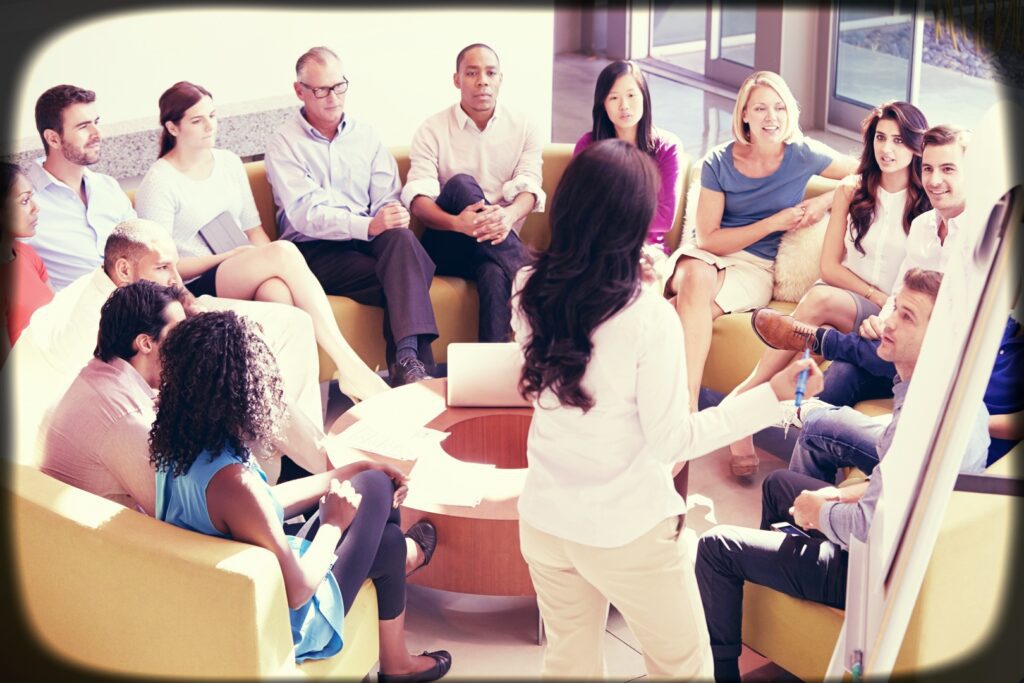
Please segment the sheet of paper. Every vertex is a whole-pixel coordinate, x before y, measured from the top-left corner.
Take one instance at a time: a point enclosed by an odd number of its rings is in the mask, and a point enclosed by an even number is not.
[[[409,492],[404,504],[410,507],[421,509],[423,505],[441,505],[475,507],[481,502],[481,494],[490,484],[496,470],[494,464],[468,463],[440,454],[426,455],[418,460],[410,473]]]
[[[326,445],[329,451],[335,445],[349,447],[401,460],[416,460],[423,452],[432,450],[450,434],[416,425],[397,425],[389,422],[363,419],[357,422],[339,434],[330,436]]]

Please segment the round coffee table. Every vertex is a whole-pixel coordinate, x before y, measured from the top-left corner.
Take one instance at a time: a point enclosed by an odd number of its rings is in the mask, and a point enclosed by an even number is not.
[[[527,473],[526,442],[533,411],[529,408],[453,408],[446,405],[446,379],[434,379],[400,387],[380,394],[356,405],[338,418],[329,431],[338,434],[361,419],[387,419],[396,424],[416,424],[451,433],[444,442],[424,446],[436,451],[431,455],[471,462],[494,464],[496,471],[479,483],[480,504],[475,507],[423,504],[417,509],[403,504],[402,526],[406,529],[420,519],[429,519],[438,530],[438,547],[430,565],[409,577],[410,583],[451,591],[492,596],[534,596],[535,592],[519,546],[517,502]],[[354,460],[367,459],[390,464],[408,474],[416,462],[391,458],[347,447],[332,448],[331,458],[335,467]],[[688,466],[675,477],[676,491],[686,496]]]
[[[440,456],[495,465],[496,471],[480,483],[480,504],[474,507],[422,504],[422,510],[403,505],[402,526],[406,528],[423,518],[429,519],[438,530],[438,547],[430,565],[408,577],[410,583],[451,591],[494,596],[534,596],[535,592],[519,548],[517,502],[526,474],[526,440],[532,414],[532,408],[450,408],[446,406],[446,379],[435,379],[399,387],[361,402],[340,416],[331,429],[332,434],[339,433],[359,420],[388,418],[404,424],[422,424],[427,417],[426,427],[451,433],[448,438],[436,446]],[[367,459],[390,464],[408,474],[416,462],[394,459],[360,450],[345,447],[332,450],[332,460],[336,466],[353,459]]]

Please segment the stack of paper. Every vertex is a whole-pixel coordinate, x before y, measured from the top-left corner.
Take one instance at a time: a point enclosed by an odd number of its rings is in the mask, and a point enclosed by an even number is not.
[[[420,457],[410,473],[409,492],[404,504],[412,508],[423,509],[423,505],[441,505],[475,507],[481,502],[481,493],[490,486],[496,470],[494,464],[468,463],[440,454]]]
[[[329,437],[327,448],[342,446],[350,447],[396,459],[407,460],[416,460],[421,454],[437,450],[438,444],[446,438],[449,433],[414,425],[395,424],[381,420],[364,419],[355,423],[340,434]]]

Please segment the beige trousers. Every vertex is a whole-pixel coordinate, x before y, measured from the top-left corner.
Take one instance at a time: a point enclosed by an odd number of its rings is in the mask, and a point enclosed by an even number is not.
[[[548,638],[541,675],[545,678],[599,679],[605,676],[603,645],[609,602],[617,607],[642,647],[648,676],[677,680],[712,679],[713,665],[708,633],[692,564],[681,536],[681,525],[678,517],[668,517],[638,539],[618,548],[602,548],[575,543],[544,533],[520,520],[521,553],[528,564]]]

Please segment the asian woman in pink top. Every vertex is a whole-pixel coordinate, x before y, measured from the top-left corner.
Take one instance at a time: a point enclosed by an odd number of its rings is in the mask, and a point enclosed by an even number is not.
[[[645,265],[650,265],[663,259],[670,250],[665,244],[665,237],[672,227],[680,201],[681,192],[679,159],[684,147],[676,135],[654,127],[651,99],[646,80],[639,66],[633,61],[617,60],[605,67],[599,75],[596,84],[592,114],[594,127],[577,141],[573,154],[574,158],[595,141],[611,138],[623,139],[634,144],[649,155],[656,164],[660,177],[656,212],[648,228],[644,249]]]

